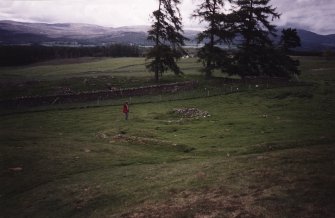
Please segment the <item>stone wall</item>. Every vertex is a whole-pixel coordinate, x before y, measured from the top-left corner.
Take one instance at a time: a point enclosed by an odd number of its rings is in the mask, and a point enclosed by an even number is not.
[[[119,98],[137,96],[152,95],[156,95],[194,89],[198,84],[196,81],[190,81],[177,83],[155,85],[142,87],[122,89],[104,91],[85,92],[70,94],[47,96],[38,96],[24,97],[0,101],[0,107],[4,108],[31,107],[36,106],[52,105],[56,104],[73,103],[95,101],[100,100],[115,99]]]

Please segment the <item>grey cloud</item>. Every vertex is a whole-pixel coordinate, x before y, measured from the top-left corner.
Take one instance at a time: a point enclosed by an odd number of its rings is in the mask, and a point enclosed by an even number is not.
[[[21,21],[38,22],[49,22],[53,23],[60,22],[74,22],[89,23],[107,26],[142,25],[146,25],[150,24],[149,14],[156,9],[157,0],[62,0],[0,0],[0,20],[9,19]],[[290,26],[298,28],[302,28],[323,34],[335,33],[335,0],[273,0],[269,3],[278,9],[276,10],[282,14],[280,20],[275,21],[277,25]],[[184,25],[187,27],[195,27],[199,26],[198,20],[190,19],[190,16],[198,3],[203,0],[183,0],[181,11],[183,18]]]
[[[335,0],[274,0],[270,2],[275,6],[273,7],[277,7],[277,11],[281,13],[281,18],[277,21],[277,25],[290,26],[298,28],[302,28],[322,34],[326,34],[335,33]]]

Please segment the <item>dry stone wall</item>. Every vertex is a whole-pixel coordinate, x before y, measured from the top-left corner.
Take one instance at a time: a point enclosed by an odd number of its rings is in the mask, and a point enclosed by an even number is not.
[[[72,94],[68,94],[48,96],[38,96],[24,97],[6,100],[0,101],[0,107],[3,108],[31,107],[36,106],[52,105],[56,104],[73,103],[94,101],[101,100],[113,99],[126,97],[163,94],[194,89],[198,84],[196,81],[187,81],[189,82],[172,83],[133,88],[122,89],[112,90],[106,90],[90,92],[84,92]]]

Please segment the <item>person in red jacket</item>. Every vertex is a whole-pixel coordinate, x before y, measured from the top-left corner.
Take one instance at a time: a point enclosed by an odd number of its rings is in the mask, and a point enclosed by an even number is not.
[[[128,120],[129,107],[128,102],[125,102],[123,106],[123,112],[125,115],[125,120]]]

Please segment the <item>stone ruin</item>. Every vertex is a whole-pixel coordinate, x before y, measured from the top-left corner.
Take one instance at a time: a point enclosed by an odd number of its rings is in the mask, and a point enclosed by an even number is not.
[[[173,113],[183,118],[205,118],[210,116],[210,115],[207,111],[203,111],[199,109],[195,108],[175,108],[177,109],[173,109]]]

